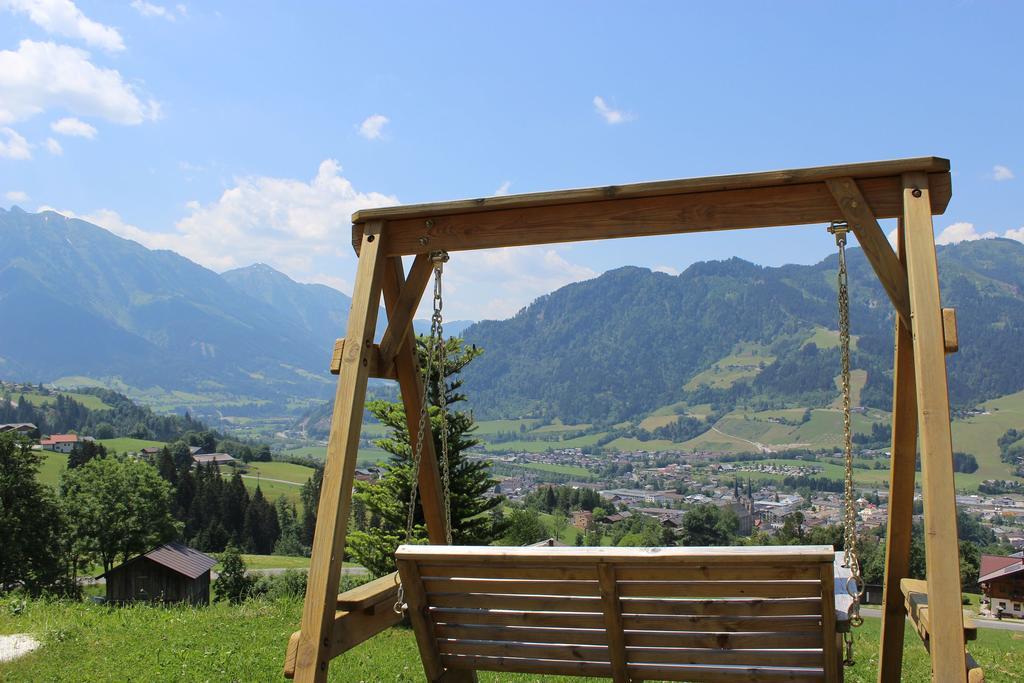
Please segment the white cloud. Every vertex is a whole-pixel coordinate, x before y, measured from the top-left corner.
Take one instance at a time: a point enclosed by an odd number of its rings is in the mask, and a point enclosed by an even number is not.
[[[620,124],[632,120],[633,118],[632,114],[620,110],[614,109],[607,104],[603,97],[596,95],[593,99],[593,104],[596,112],[610,125]]]
[[[0,9],[6,9],[11,12],[27,15],[30,20],[48,33],[78,39],[93,47],[97,47],[112,52],[125,50],[123,39],[117,29],[92,20],[85,16],[71,0],[0,0]]]
[[[996,181],[1004,181],[1011,180],[1015,178],[1013,171],[1008,167],[1004,165],[994,165],[992,172],[992,179]]]
[[[31,151],[32,145],[22,136],[16,131],[10,128],[5,127],[0,129],[0,158],[7,158],[17,160],[26,160],[31,158]]]
[[[26,202],[29,198],[28,194],[23,191],[9,191],[4,194],[5,199],[11,202]]]
[[[957,222],[943,229],[935,239],[936,244],[944,245],[947,244],[955,244],[959,242],[998,237],[998,233],[992,232],[978,233],[973,223],[963,222]]]
[[[89,124],[73,117],[68,117],[57,120],[51,124],[51,129],[57,133],[68,136],[83,137],[89,139],[94,139],[97,134],[96,128]]]
[[[148,2],[144,0],[132,0],[131,5],[139,14],[145,17],[156,17],[173,22],[177,20],[179,14],[183,17],[187,15],[187,6],[179,4],[173,9],[157,4]],[[174,11],[177,10],[177,15]]]
[[[126,83],[118,71],[94,66],[88,53],[79,49],[53,43],[22,40],[17,51],[0,50],[0,124],[11,123],[27,119],[52,107],[59,107],[84,116],[97,116],[118,124],[133,125],[158,118],[160,114],[159,105],[154,100],[143,101],[133,86]]]
[[[1015,240],[1024,243],[1024,225],[1020,228],[1014,229],[1008,229],[1004,234],[1004,238]]]
[[[538,297],[565,285],[595,277],[599,274],[588,267],[572,263],[562,255],[563,248],[544,246],[493,249],[453,253],[445,271],[445,310],[447,319],[503,319],[511,316]],[[429,310],[429,300],[425,297],[423,310]]]
[[[381,139],[383,133],[383,128],[389,121],[388,117],[380,114],[373,114],[365,119],[359,126],[359,134],[369,140]]]
[[[494,192],[494,196],[503,196],[508,195],[512,182],[506,179]]]
[[[671,266],[665,265],[659,265],[651,269],[655,272],[659,272],[667,274],[673,276],[677,276],[681,273],[678,269]]]
[[[51,137],[46,139],[45,144],[47,150],[50,154],[55,156],[59,156],[63,154],[63,149],[60,143],[54,138]]]

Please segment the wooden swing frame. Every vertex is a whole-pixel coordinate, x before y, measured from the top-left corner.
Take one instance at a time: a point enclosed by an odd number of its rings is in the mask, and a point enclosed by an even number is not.
[[[848,222],[896,311],[893,392],[891,469],[879,681],[900,680],[906,612],[900,583],[909,573],[917,439],[920,435],[929,621],[927,634],[935,681],[968,680],[961,604],[955,496],[945,353],[957,350],[955,312],[941,308],[932,216],[944,213],[952,193],[948,159],[925,157],[761,173],[677,180],[365,210],[354,213],[352,236],[358,264],[346,336],[336,344],[330,368],[338,378],[301,629],[290,639],[284,674],[306,683],[327,681],[329,660],[402,620],[393,610],[397,577],[390,575],[338,596],[367,382],[371,376],[398,380],[412,440],[424,395],[411,323],[432,271],[428,253],[747,228]],[[418,487],[431,544],[445,544],[445,519],[437,459],[427,425]],[[898,247],[894,252],[877,219],[898,218]],[[389,323],[379,345],[373,339],[382,294]],[[476,680],[472,671],[450,671],[446,681]],[[407,276],[400,257],[416,256]]]

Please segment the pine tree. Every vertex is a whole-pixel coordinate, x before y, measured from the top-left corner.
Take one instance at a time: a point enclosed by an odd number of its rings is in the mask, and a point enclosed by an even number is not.
[[[377,400],[369,402],[366,408],[391,431],[389,436],[375,443],[392,456],[384,466],[384,473],[378,482],[356,482],[355,497],[364,504],[371,518],[367,531],[354,531],[349,537],[349,549],[353,558],[375,575],[381,575],[394,570],[394,551],[405,538],[413,466],[405,413],[403,404]],[[465,346],[458,337],[446,341],[445,396],[449,409],[446,424],[449,455],[452,534],[455,544],[487,544],[504,534],[504,528],[495,525],[495,517],[487,513],[501,504],[501,496],[486,496],[497,482],[489,476],[490,462],[469,459],[467,451],[480,442],[471,436],[475,426],[471,413],[451,409],[466,398],[458,389],[463,385],[458,373],[483,351]],[[437,379],[438,369],[434,368],[427,389],[435,451],[441,457],[441,425],[440,398]],[[427,537],[421,503],[418,497],[414,519],[413,542],[423,542]],[[417,343],[421,367],[426,363],[427,339],[419,336]]]
[[[228,600],[233,604],[238,604],[251,595],[255,580],[246,575],[246,566],[237,546],[229,545],[220,557],[222,567],[217,579],[213,582],[213,589],[216,600]]]
[[[246,510],[242,535],[245,549],[249,552],[255,554],[271,554],[280,533],[277,516],[273,506],[268,502],[262,493],[261,489],[258,485]]]
[[[220,520],[225,529],[231,537],[234,544],[243,546],[243,528],[247,519],[247,511],[250,504],[249,494],[239,473],[236,469],[229,483],[225,488],[220,507]]]
[[[301,529],[295,505],[287,501],[285,497],[281,496],[275,502],[274,506],[280,530],[280,534],[273,550],[273,554],[299,556],[309,554],[309,549],[301,543]]]

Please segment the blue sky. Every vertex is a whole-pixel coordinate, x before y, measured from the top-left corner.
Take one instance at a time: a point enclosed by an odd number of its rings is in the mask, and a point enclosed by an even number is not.
[[[196,3],[45,0],[0,0],[0,205],[47,207],[84,217],[153,248],[171,248],[217,271],[263,261],[302,281],[326,282],[349,292],[355,261],[348,245],[350,211],[368,206],[923,155],[947,156],[954,165],[954,196],[946,215],[935,218],[942,242],[991,234],[1024,238],[1023,70],[1019,38],[1024,6],[1008,2],[540,3]],[[460,318],[502,318],[550,289],[627,263],[678,272],[694,261],[735,255],[766,265],[816,262],[834,247],[824,230],[807,227],[631,240],[455,255],[450,266],[448,314]]]

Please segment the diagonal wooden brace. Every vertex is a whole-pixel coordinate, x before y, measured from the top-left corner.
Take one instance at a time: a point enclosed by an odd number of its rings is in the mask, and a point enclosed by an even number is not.
[[[910,326],[910,297],[906,269],[897,257],[869,205],[860,190],[855,180],[850,177],[825,181],[847,222],[856,236],[862,248],[894,306],[897,313],[905,325]]]
[[[389,323],[381,340],[380,347],[381,357],[390,363],[398,353],[403,341],[412,327],[413,318],[434,268],[428,254],[418,254],[413,263],[397,298],[387,309]]]

